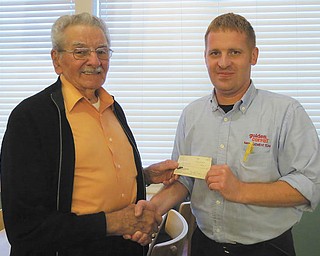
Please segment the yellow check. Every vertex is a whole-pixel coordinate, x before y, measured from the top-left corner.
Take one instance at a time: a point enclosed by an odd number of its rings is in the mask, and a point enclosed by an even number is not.
[[[178,174],[179,175],[192,177],[202,179],[204,179],[212,164],[212,158],[208,157],[196,156],[180,155],[178,160],[179,166],[174,172],[174,174]]]

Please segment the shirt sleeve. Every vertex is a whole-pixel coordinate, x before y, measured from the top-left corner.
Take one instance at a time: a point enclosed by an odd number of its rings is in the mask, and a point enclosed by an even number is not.
[[[172,155],[171,159],[177,161],[180,155],[189,155],[191,154],[190,149],[187,144],[185,138],[185,110],[184,110],[180,117],[177,128],[176,133]],[[187,189],[189,193],[189,197],[192,193],[192,191],[194,182],[194,178],[183,176],[179,176],[179,180]]]
[[[289,108],[285,117],[282,130],[281,131],[279,145],[279,169],[281,176],[280,180],[285,181],[300,192],[304,197],[310,201],[310,205],[298,206],[302,210],[306,210],[311,211],[315,209],[320,200],[320,157],[319,138],[314,125],[302,106],[298,102],[294,102]]]

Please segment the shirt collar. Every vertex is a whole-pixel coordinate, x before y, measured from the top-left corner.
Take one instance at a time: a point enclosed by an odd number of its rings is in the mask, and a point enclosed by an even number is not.
[[[238,104],[239,110],[244,114],[247,110],[251,104],[256,94],[256,88],[251,80],[251,83],[248,89]]]
[[[256,88],[254,85],[252,81],[251,82],[251,83],[245,94],[243,96],[240,101],[239,101],[234,104],[236,108],[237,108],[244,114],[247,110],[254,98],[256,94]],[[212,91],[212,96],[210,100],[212,108],[212,111],[217,111],[219,106],[215,95],[215,90]]]
[[[62,84],[62,91],[66,108],[70,113],[79,101],[85,101],[89,103],[87,104],[91,104],[79,91],[76,87],[71,84],[62,74],[60,77]],[[114,103],[114,99],[113,98],[105,89],[101,87],[97,91],[100,101],[100,109],[101,111],[109,107]]]
[[[212,93],[212,95],[210,100],[212,108],[212,111],[217,111],[218,109],[218,103],[215,95],[215,91],[213,88]]]

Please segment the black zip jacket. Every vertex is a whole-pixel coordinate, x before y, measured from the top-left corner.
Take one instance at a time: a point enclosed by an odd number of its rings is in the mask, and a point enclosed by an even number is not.
[[[60,78],[54,84],[33,96],[22,101],[11,113],[2,144],[1,155],[1,176],[2,202],[6,232],[12,247],[11,256],[76,256],[114,255],[125,256],[140,256],[145,255],[146,249],[135,243],[120,237],[106,237],[106,221],[104,212],[78,216],[71,212],[75,159],[75,150],[72,132],[66,117]],[[113,106],[114,112],[129,140],[133,149],[137,171],[137,200],[144,199],[146,194],[141,162],[134,138],[127,123],[124,113],[119,104],[115,101]]]

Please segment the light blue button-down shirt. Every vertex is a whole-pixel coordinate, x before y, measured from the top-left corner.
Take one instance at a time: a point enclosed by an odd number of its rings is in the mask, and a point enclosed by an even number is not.
[[[199,228],[210,238],[218,242],[251,244],[274,238],[286,231],[300,220],[303,210],[313,210],[320,200],[320,151],[318,135],[311,120],[299,102],[289,97],[262,90],[256,89],[252,83],[243,98],[235,104],[232,110],[226,113],[219,107],[214,95],[208,95],[193,102],[185,108],[179,120],[172,158],[176,161],[180,155],[188,155],[212,157],[213,164],[227,164],[240,180],[246,182],[271,182],[279,180],[285,181],[298,190],[310,201],[311,205],[292,207],[264,207],[234,203],[226,200],[217,192],[209,190],[204,180],[181,176],[179,181],[187,187],[191,195],[192,210],[196,217]],[[254,149],[244,162],[244,157],[247,146],[250,142],[254,142]]]

